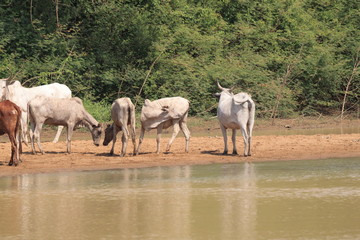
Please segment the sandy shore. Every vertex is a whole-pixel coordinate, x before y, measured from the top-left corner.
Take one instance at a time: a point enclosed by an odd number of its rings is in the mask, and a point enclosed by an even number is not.
[[[132,156],[132,144],[129,140],[128,153],[126,157],[119,157],[121,142],[118,142],[115,147],[117,155],[111,156],[108,154],[112,145],[95,147],[91,140],[78,140],[72,141],[72,154],[66,154],[66,145],[65,140],[55,144],[51,142],[43,142],[43,147],[46,152],[45,155],[38,154],[34,155],[30,153],[30,148],[24,146],[24,153],[22,157],[23,162],[18,167],[11,167],[6,165],[10,157],[10,143],[6,142],[0,142],[0,176],[9,176],[13,175],[50,172],[91,170],[133,168],[160,166],[185,165],[219,163],[232,163],[248,161],[269,161],[314,159],[335,158],[360,157],[360,134],[339,134],[319,135],[257,136],[253,136],[253,155],[250,157],[244,157],[240,155],[222,155],[223,147],[223,140],[221,136],[193,137],[191,139],[189,153],[184,153],[184,148],[185,142],[183,137],[179,134],[174,143],[170,153],[155,154],[156,142],[155,138],[145,138],[142,147],[140,156]],[[243,150],[242,139],[238,136],[238,152],[242,154]],[[164,150],[169,139],[165,137],[162,140],[161,150]],[[229,152],[232,152],[232,146],[229,138]]]

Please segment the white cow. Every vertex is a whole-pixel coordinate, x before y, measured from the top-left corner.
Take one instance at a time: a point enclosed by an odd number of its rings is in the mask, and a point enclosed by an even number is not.
[[[224,150],[223,154],[228,154],[227,135],[227,128],[233,129],[232,130],[233,154],[237,154],[236,145],[236,130],[241,129],[244,141],[244,156],[251,156],[251,145],[252,131],[254,123],[255,113],[255,104],[250,95],[242,92],[235,95],[229,89],[221,87],[219,83],[217,83],[219,88],[222,92],[219,94],[220,98],[217,110],[217,116],[219,121],[223,136],[224,140]]]
[[[123,130],[122,141],[122,148],[120,156],[125,156],[129,136],[130,134],[132,139],[133,145],[133,154],[135,154],[136,146],[136,142],[135,137],[136,139],[135,128],[135,105],[131,102],[130,98],[124,97],[126,98],[119,98],[114,101],[111,107],[111,115],[113,122],[113,124],[107,126],[105,132],[105,136],[103,144],[106,147],[112,139],[113,143],[110,153],[112,156],[114,153],[114,148],[116,141],[116,136],[119,131]],[[130,129],[128,129],[128,125],[130,125]]]
[[[178,133],[180,128],[184,134],[186,140],[186,144],[185,151],[188,152],[190,137],[190,132],[186,124],[189,108],[189,101],[181,97],[171,97],[169,98],[163,98],[158,100],[152,101],[146,99],[144,104],[142,108],[141,117],[141,130],[138,147],[135,154],[139,154],[140,148],[145,132],[151,129],[157,129],[157,149],[156,153],[160,153],[160,139],[162,130],[173,126],[173,133],[171,138],[167,146],[166,151],[170,151],[171,145]]]
[[[39,96],[29,101],[28,107],[29,105],[30,133],[31,145],[34,155],[36,152],[34,144],[36,138],[37,144],[42,154],[45,154],[40,144],[40,135],[43,123],[44,124],[67,127],[67,153],[71,153],[71,139],[74,129],[81,124],[86,126],[90,131],[93,139],[94,145],[99,146],[102,130],[100,123],[93,118],[85,109],[80,98],[77,97],[68,99],[60,98],[50,98]]]
[[[63,98],[71,98],[71,90],[67,86],[63,84],[55,83],[29,88],[23,87],[19,81],[9,84],[5,81],[0,81],[0,85],[2,88],[2,98],[12,101],[20,107],[22,111],[21,128],[22,126],[22,137],[26,145],[28,141],[26,133],[27,133],[28,114],[27,109],[27,105],[29,101],[38,96],[50,97]],[[56,143],[60,137],[63,126],[59,126],[58,130],[53,142]]]
[[[0,79],[0,100],[6,100],[4,99],[3,98],[6,85],[7,79]]]

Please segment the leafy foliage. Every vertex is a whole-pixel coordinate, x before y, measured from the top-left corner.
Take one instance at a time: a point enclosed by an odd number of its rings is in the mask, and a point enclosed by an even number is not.
[[[227,87],[235,87],[235,91],[248,91],[257,103],[257,114],[261,117],[286,117],[296,114],[325,114],[340,110],[345,92],[347,90],[346,110],[359,112],[360,78],[355,63],[359,61],[360,41],[359,28],[360,24],[359,1],[353,0],[330,1],[326,0],[267,0],[263,1],[237,0],[208,1],[198,0],[94,0],[90,1],[58,0],[29,0],[25,1],[5,0],[0,4],[0,78],[14,76],[28,86],[57,82],[64,83],[72,89],[75,95],[85,99],[93,108],[106,109],[115,98],[128,96],[140,107],[145,98],[154,99],[171,96],[183,96],[191,101],[191,115],[214,114],[217,100],[211,96],[217,91],[216,81]]]

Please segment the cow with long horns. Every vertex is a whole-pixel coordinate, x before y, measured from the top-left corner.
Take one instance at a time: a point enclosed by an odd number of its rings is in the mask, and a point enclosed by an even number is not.
[[[215,94],[220,97],[218,106],[217,111],[217,115],[220,125],[224,140],[224,150],[223,154],[228,154],[227,135],[227,129],[232,129],[233,154],[237,154],[236,143],[236,130],[241,129],[244,141],[244,156],[251,156],[251,147],[252,131],[254,123],[255,113],[255,104],[250,95],[246,93],[242,92],[234,95],[232,92],[232,89],[224,88],[217,82],[218,87],[221,91],[221,93]]]

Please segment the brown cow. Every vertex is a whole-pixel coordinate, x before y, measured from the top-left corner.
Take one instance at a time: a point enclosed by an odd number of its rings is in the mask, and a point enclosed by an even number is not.
[[[9,166],[13,165],[17,166],[20,160],[21,146],[20,135],[21,113],[21,109],[15,104],[8,100],[0,102],[0,135],[8,134],[11,144],[11,158],[9,164]]]

